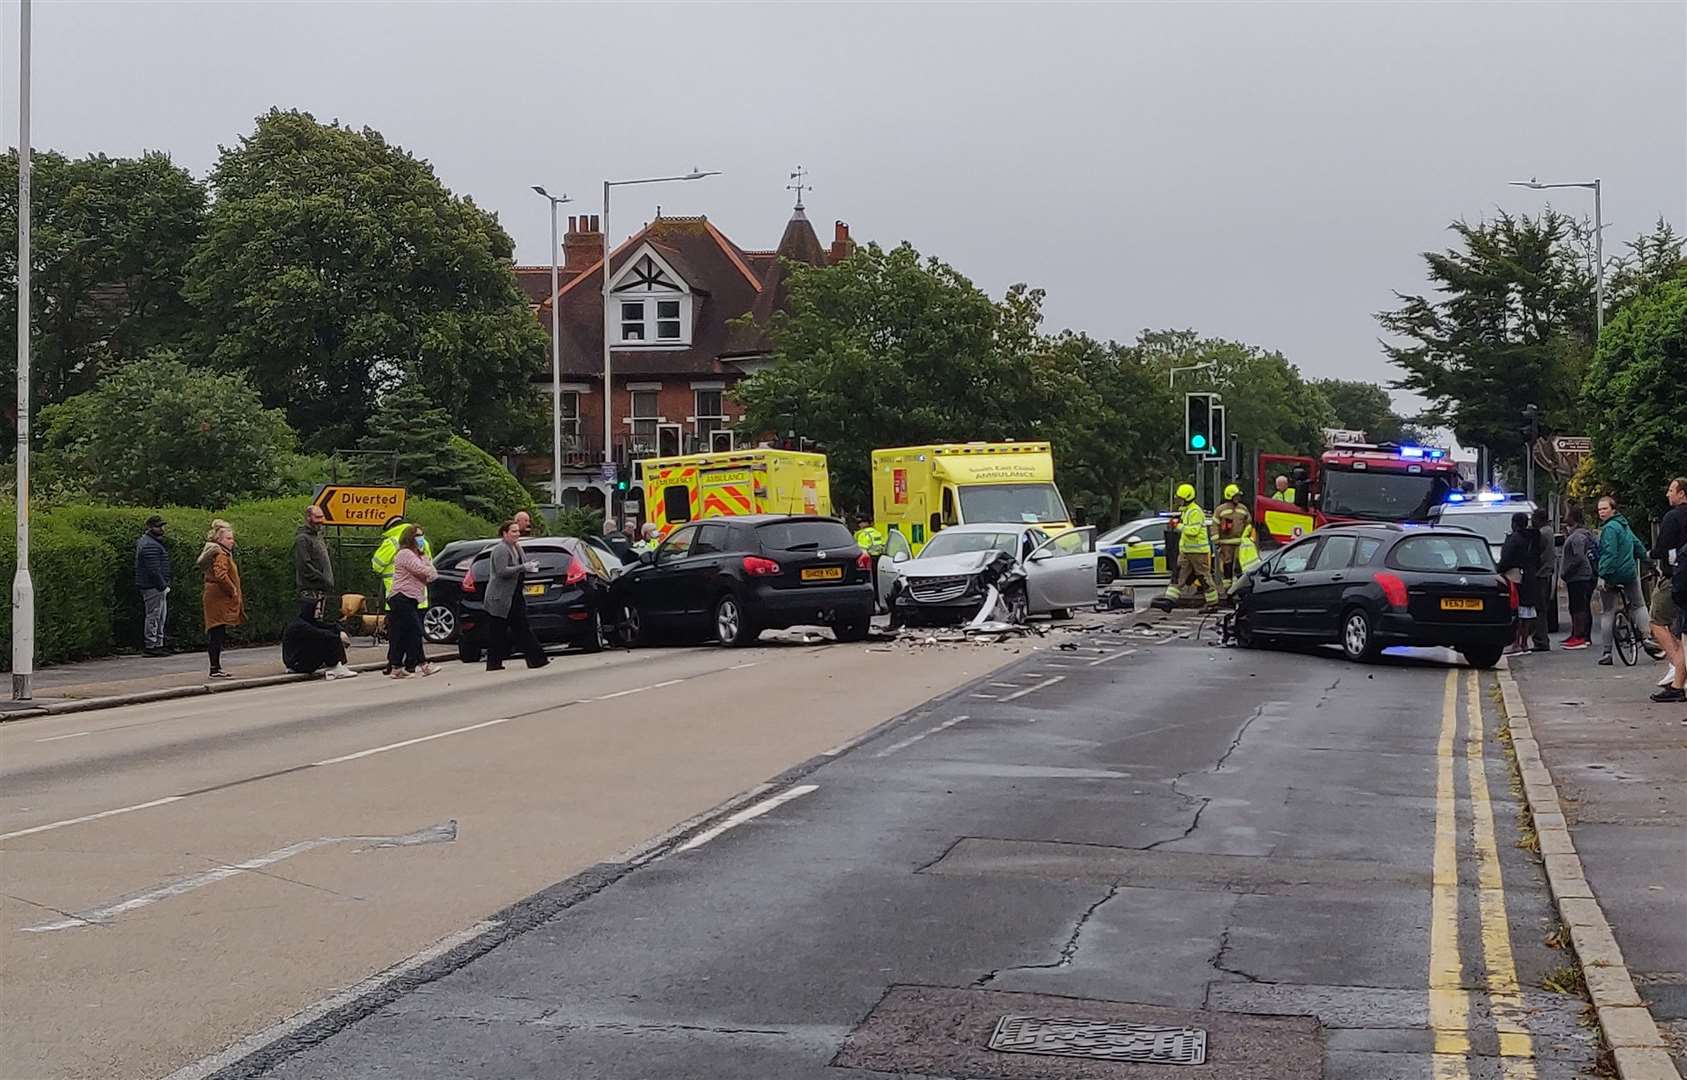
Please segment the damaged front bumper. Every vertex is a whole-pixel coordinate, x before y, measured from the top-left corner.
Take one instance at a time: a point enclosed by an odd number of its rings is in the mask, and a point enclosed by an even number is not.
[[[1014,558],[1005,552],[997,553],[962,586],[955,586],[950,579],[905,578],[899,583],[891,599],[892,613],[897,624],[924,627],[955,626],[988,622],[1023,622],[1025,617],[1024,592],[1025,575]],[[1010,603],[1005,597],[1020,597],[1019,603]]]

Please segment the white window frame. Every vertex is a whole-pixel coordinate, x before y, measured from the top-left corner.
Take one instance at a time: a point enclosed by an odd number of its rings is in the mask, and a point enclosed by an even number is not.
[[[611,317],[612,347],[626,349],[682,349],[691,346],[693,325],[693,300],[689,285],[648,243],[626,261],[621,270],[611,281],[609,308],[605,315]],[[671,338],[657,338],[661,323],[675,321],[659,318],[660,305],[665,302],[678,304],[678,336]],[[651,284],[639,285],[636,280],[642,275],[650,276],[646,259],[660,276],[678,284],[671,288]],[[639,319],[627,319],[622,304],[642,304]],[[628,329],[638,327],[639,337],[628,337]]]
[[[687,418],[693,429],[693,434],[700,446],[706,450],[712,449],[715,431],[729,430],[732,418],[726,413],[726,391],[723,383],[704,384],[692,383],[694,414]],[[702,395],[706,393],[719,395],[719,410],[713,413],[703,412]],[[705,429],[706,422],[710,425]]]

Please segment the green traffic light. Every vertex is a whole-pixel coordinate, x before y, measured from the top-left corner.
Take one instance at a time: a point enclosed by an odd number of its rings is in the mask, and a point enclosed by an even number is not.
[[[1198,450],[1205,449],[1207,445],[1207,437],[1201,434],[1197,433],[1190,436],[1190,443],[1193,448]]]

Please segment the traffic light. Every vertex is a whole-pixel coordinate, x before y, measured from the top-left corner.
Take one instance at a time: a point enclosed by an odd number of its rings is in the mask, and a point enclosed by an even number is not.
[[[631,467],[625,463],[617,466],[614,488],[617,493],[626,493],[630,487]]]
[[[1207,457],[1214,459],[1222,459],[1226,457],[1228,444],[1226,408],[1223,404],[1213,404],[1211,408],[1210,441]]]
[[[1185,453],[1200,457],[1209,456],[1214,445],[1212,412],[1216,395],[1209,393],[1187,393],[1186,400]]]

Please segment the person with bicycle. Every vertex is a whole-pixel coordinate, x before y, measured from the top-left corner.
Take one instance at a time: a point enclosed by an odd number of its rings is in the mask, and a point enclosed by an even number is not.
[[[1619,610],[1624,611],[1635,637],[1640,637],[1639,628],[1649,625],[1650,619],[1639,580],[1639,560],[1645,557],[1646,551],[1617,507],[1616,498],[1605,494],[1598,501],[1598,514],[1602,523],[1599,535],[1599,576],[1601,580],[1601,602],[1603,611],[1604,651],[1598,662],[1602,666],[1613,665],[1613,646],[1617,636]],[[1647,653],[1654,659],[1662,659],[1663,653],[1654,642],[1644,641]]]
[[[1687,477],[1676,477],[1669,482],[1666,493],[1670,508],[1662,520],[1659,533],[1650,554],[1657,568],[1657,577],[1654,584],[1650,631],[1655,642],[1662,648],[1670,663],[1670,671],[1660,689],[1650,697],[1655,703],[1687,702],[1687,659],[1684,655],[1684,629],[1687,625],[1682,606],[1687,600],[1687,588],[1677,586],[1677,581],[1687,586],[1687,576],[1681,563],[1687,556]]]

